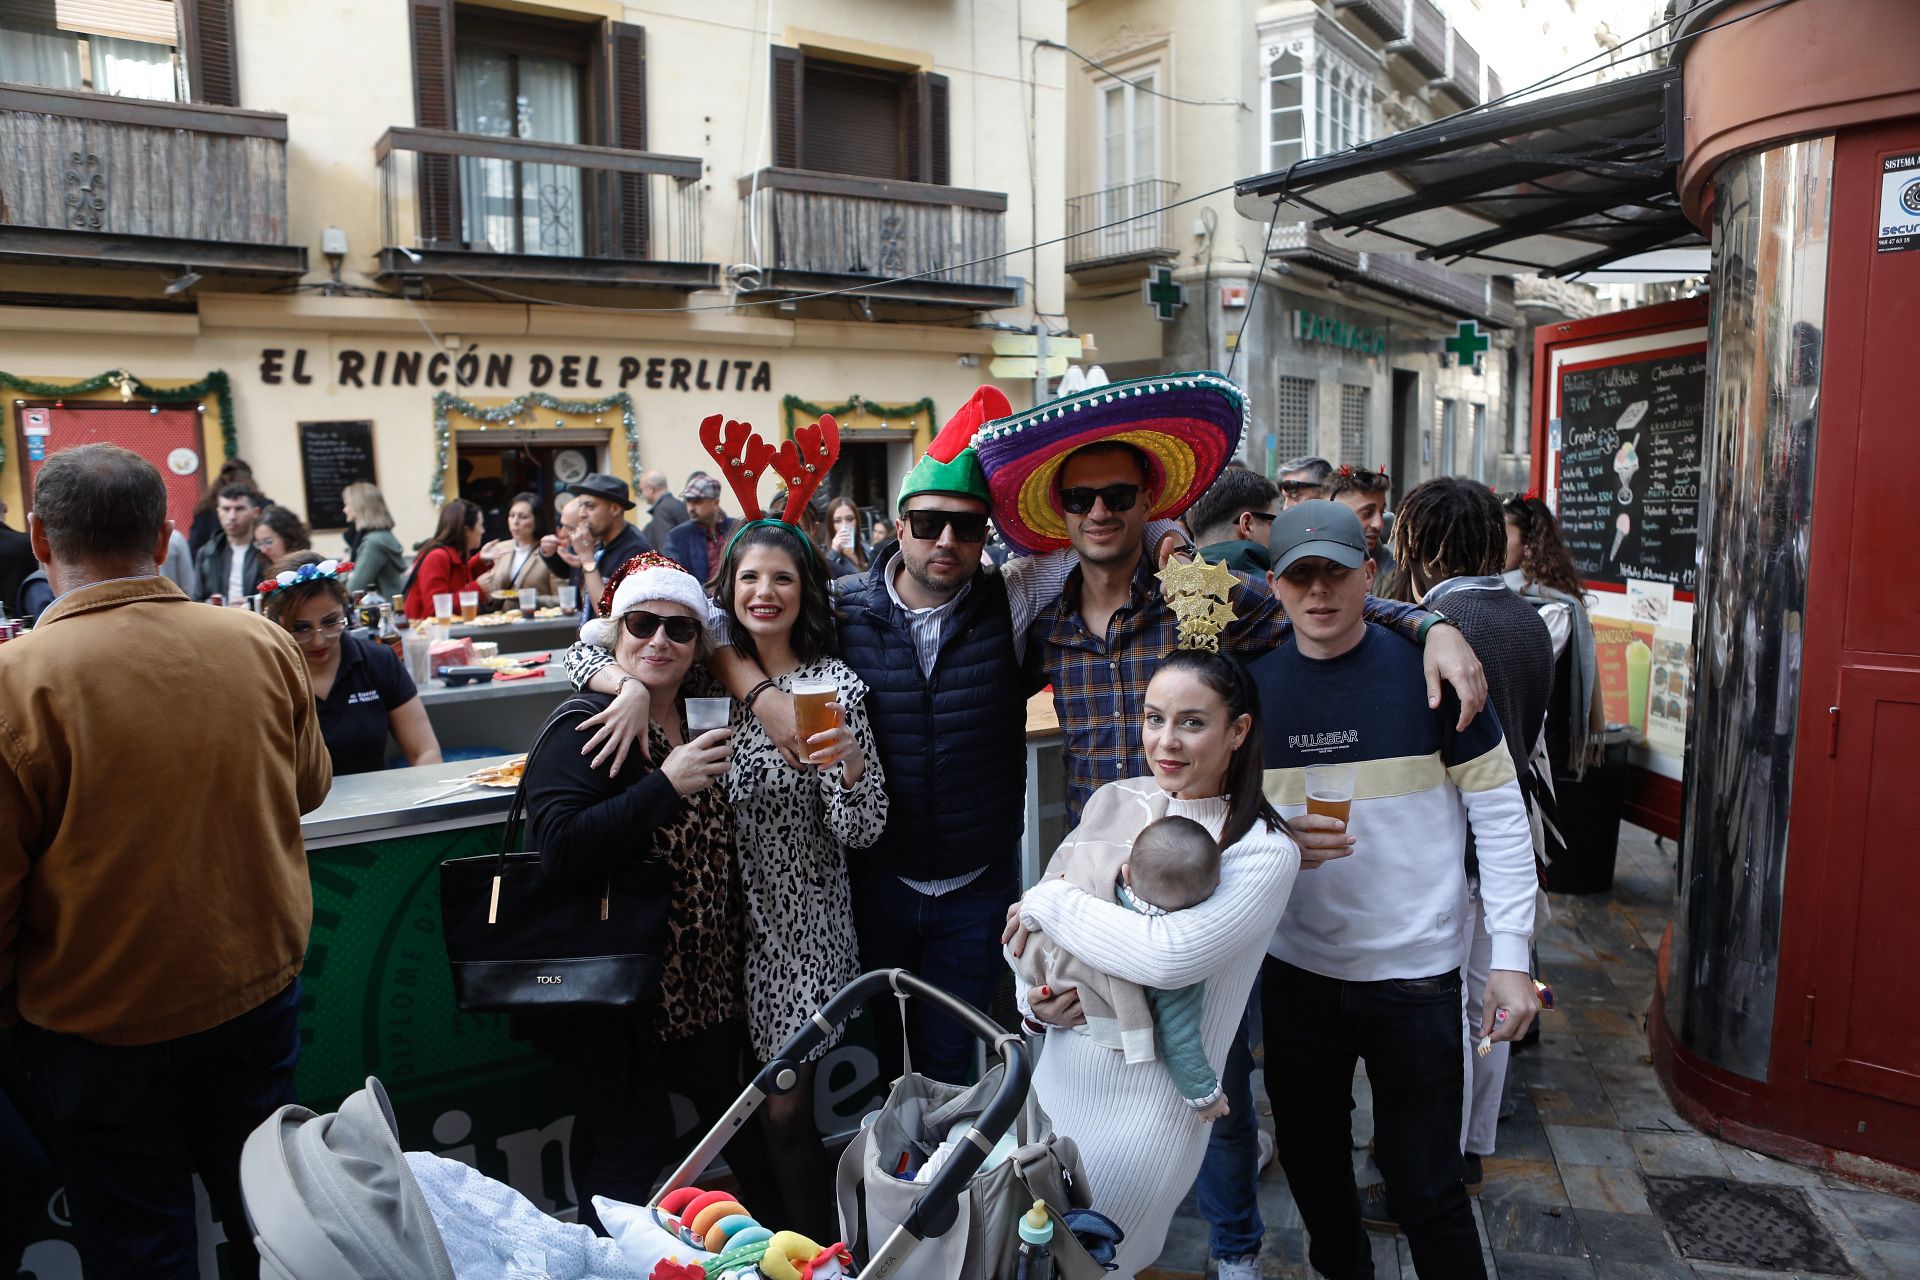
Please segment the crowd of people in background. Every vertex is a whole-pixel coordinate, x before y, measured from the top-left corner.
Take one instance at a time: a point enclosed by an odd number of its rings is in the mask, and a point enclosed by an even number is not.
[[[1149,994],[1194,989],[1181,1023],[1215,1086],[1194,1097],[1098,1041],[1079,990],[1020,985],[1014,995],[1028,1031],[1045,1039],[1035,1086],[1041,1108],[1080,1148],[1099,1208],[1122,1226],[1121,1276],[1154,1261],[1178,1202],[1195,1190],[1222,1280],[1259,1275],[1259,1168],[1278,1156],[1325,1275],[1367,1274],[1367,1225],[1404,1231],[1422,1276],[1484,1275],[1470,1204],[1495,1145],[1507,1053],[1539,1009],[1530,944],[1557,780],[1579,775],[1596,739],[1599,694],[1581,587],[1545,504],[1444,477],[1393,497],[1387,473],[1301,457],[1266,475],[1228,462],[1179,490],[1145,429],[1161,384],[1114,410],[1127,438],[1061,441],[983,387],[900,486],[897,524],[842,495],[728,514],[722,478],[696,471],[675,494],[663,472],[585,476],[552,494],[516,493],[494,540],[476,502],[447,500],[429,537],[409,549],[372,483],[347,486],[344,557],[323,555],[298,513],[269,501],[235,458],[209,484],[187,533],[168,536],[158,472],[125,450],[91,445],[57,454],[38,473],[30,537],[0,526],[0,603],[18,613],[39,577],[41,618],[74,639],[0,665],[0,698],[44,683],[58,692],[30,738],[0,744],[0,982],[30,1027],[21,1044],[92,1272],[191,1254],[193,1206],[176,1173],[197,1167],[223,1220],[240,1222],[234,1166],[247,1128],[291,1094],[308,893],[297,825],[338,776],[442,757],[412,679],[391,649],[353,633],[360,597],[373,591],[410,619],[432,616],[437,594],[574,591],[583,631],[564,662],[577,692],[556,715],[578,748],[537,752],[526,772],[530,831],[551,875],[669,900],[658,1003],[634,1012],[529,1019],[520,1031],[553,1056],[578,1093],[569,1170],[587,1224],[596,1194],[643,1204],[682,1146],[670,1092],[710,1122],[831,993],[863,968],[903,966],[987,1010],[1015,954],[1041,941]],[[835,1240],[830,1170],[811,1104],[818,1054],[727,1153],[745,1193],[768,1216]],[[1048,685],[1065,741],[1070,834],[1052,870],[1092,856],[1105,884],[1052,875],[1021,893],[1027,700]],[[149,777],[137,737],[116,754],[71,745],[119,709],[186,724],[201,716],[246,804],[209,806],[149,845],[203,778]],[[1149,827],[1188,818],[1216,866],[1203,891],[1163,910],[1126,868]],[[961,1027],[916,1006],[901,1028],[879,1019],[882,1072],[964,1082],[974,1057]],[[221,850],[187,912],[167,893],[131,914],[80,868],[82,844],[110,875],[158,884],[175,858]],[[1355,1186],[1349,1114],[1356,1061],[1372,1082],[1381,1187]],[[106,689],[89,656],[124,642],[182,673],[165,688]],[[1223,565],[1212,621],[1197,625],[1162,570]],[[69,802],[47,806],[20,780],[60,772],[75,798],[116,786],[112,831]],[[1309,773],[1335,760],[1351,771],[1348,818],[1308,812]],[[1243,406],[1197,378],[1181,408],[1225,434]],[[813,681],[832,689],[834,726],[802,738],[796,694]],[[129,988],[113,954],[179,958],[165,985]],[[231,611],[174,609],[177,601],[252,598],[282,638]],[[12,923],[34,897],[65,904],[52,931]],[[729,699],[726,728],[693,728],[689,699]],[[1259,1129],[1251,1076],[1262,1056],[1275,1133]],[[99,529],[74,518],[105,493],[126,509]],[[129,1063],[157,1082],[138,1100],[111,1092]],[[244,1233],[229,1232],[235,1274],[253,1274]],[[167,1154],[135,1170],[123,1154],[142,1142]]]

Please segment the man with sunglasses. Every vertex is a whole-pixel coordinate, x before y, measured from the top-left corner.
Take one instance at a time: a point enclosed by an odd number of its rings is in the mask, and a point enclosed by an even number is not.
[[[1274,483],[1238,462],[1229,463],[1183,517],[1201,556],[1208,561],[1225,562],[1229,568],[1245,573],[1264,574],[1268,568],[1267,535],[1276,515],[1280,492]]]
[[[1294,459],[1281,465],[1278,471],[1277,486],[1283,499],[1283,510],[1307,501],[1324,497],[1327,479],[1334,468],[1326,459],[1311,455]]]

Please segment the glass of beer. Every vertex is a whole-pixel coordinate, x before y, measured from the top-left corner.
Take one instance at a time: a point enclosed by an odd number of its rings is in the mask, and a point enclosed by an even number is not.
[[[435,617],[439,620],[450,624],[454,617],[454,604],[455,596],[451,593],[434,593],[433,598]]]
[[[830,705],[837,698],[838,690],[833,679],[822,677],[796,679],[792,686],[798,732],[803,745],[811,755],[812,747],[809,740],[815,735],[834,729],[840,724],[839,712]]]
[[[467,623],[473,623],[477,618],[479,606],[479,594],[477,590],[466,590],[459,593],[460,615],[463,621]]]
[[[534,618],[538,605],[538,597],[536,589],[522,588],[517,591],[519,612],[522,619],[530,619]]]
[[[1305,785],[1308,813],[1334,818],[1344,823],[1348,823],[1355,784],[1356,770],[1352,764],[1309,765],[1305,770]]]

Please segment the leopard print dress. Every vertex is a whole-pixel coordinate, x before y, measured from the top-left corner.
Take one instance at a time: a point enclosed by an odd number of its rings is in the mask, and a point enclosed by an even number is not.
[[[736,827],[746,919],[746,987],[749,1029],[757,1059],[768,1062],[826,1000],[860,972],[845,849],[867,847],[880,837],[888,814],[885,782],[864,708],[865,684],[837,658],[823,658],[774,681],[788,693],[796,679],[827,676],[837,684],[843,717],[866,759],[862,778],[851,789],[843,785],[844,765],[798,768],[787,763],[756,721],[735,709],[733,747],[728,786]]]

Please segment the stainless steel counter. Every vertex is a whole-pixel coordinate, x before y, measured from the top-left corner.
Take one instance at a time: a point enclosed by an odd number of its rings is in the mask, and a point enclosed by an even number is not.
[[[448,633],[455,639],[466,638],[496,641],[502,652],[553,649],[556,662],[567,647],[579,638],[580,625],[577,616],[570,614],[562,617],[512,621],[504,624],[486,625],[455,623]]]
[[[546,673],[537,677],[503,681],[497,678],[485,683],[451,687],[437,676],[419,690],[420,699],[431,710],[438,703],[484,701],[505,697],[549,695],[556,704],[571,690],[559,659],[561,651],[535,649],[522,652],[507,652],[503,646],[501,657],[506,658],[522,658],[547,653],[551,655],[550,663],[541,669]]]
[[[513,796],[510,790],[472,786],[451,795],[446,794],[476,769],[511,759],[511,754],[496,757],[351,775],[336,779],[325,803],[302,820],[302,839],[309,850],[361,843],[382,834],[419,834],[502,822]]]

